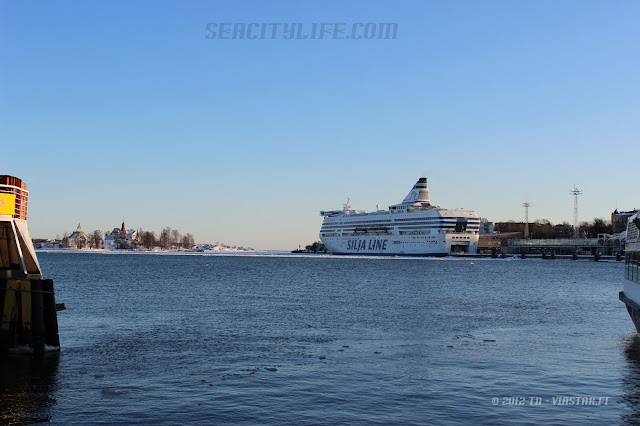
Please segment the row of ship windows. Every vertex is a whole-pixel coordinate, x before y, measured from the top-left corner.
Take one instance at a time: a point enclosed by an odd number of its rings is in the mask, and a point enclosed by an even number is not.
[[[401,231],[397,234],[402,235],[428,235],[432,232],[429,230],[424,230],[422,231]],[[332,237],[341,236],[341,233],[337,232],[328,232],[319,234],[324,237]],[[351,236],[355,235],[362,236],[363,234],[348,233],[344,233],[343,236],[348,237],[346,236]],[[377,235],[394,235],[390,233],[379,233],[377,234],[368,234],[372,236]],[[479,231],[472,231],[468,232],[463,233],[477,235]],[[455,238],[464,238],[468,239],[470,237],[452,237]],[[449,232],[450,235],[453,232]],[[440,231],[437,232],[440,234]],[[448,233],[444,232],[446,234]]]
[[[402,228],[410,227],[418,225],[431,225],[438,224],[444,225],[455,226],[457,222],[432,221],[420,221],[418,222],[407,223],[401,224],[397,224],[398,227],[404,227]],[[320,229],[327,229],[348,228],[357,227],[360,225],[354,224],[346,224],[342,225],[323,225]],[[386,223],[377,225],[383,226],[387,226],[391,227],[394,226],[393,224]],[[469,223],[468,225],[472,226],[479,227],[479,223]]]
[[[432,228],[441,229],[455,229],[457,225],[453,224],[448,224],[446,225],[434,225],[412,226],[398,226],[397,229],[434,229]],[[480,226],[467,226],[468,231],[469,230],[478,230]]]
[[[415,230],[429,229],[448,230],[455,230],[457,226],[453,225],[446,226],[436,225],[429,226],[426,225],[422,226],[405,226],[393,227],[386,232],[390,232],[396,229],[400,231]],[[478,231],[480,227],[474,226],[468,226],[465,230],[469,232]],[[332,229],[324,228],[319,231],[322,232],[340,232],[341,229]],[[341,231],[343,232],[353,232],[356,230],[346,228]]]
[[[638,268],[640,261],[640,252],[630,252],[626,253],[625,260],[625,278],[631,281],[639,282],[639,268]]]
[[[431,231],[402,231],[398,233],[401,235],[429,235]],[[320,236],[325,237],[339,237],[342,235],[339,233],[321,233]],[[414,237],[417,238],[437,238],[435,237]],[[350,237],[353,235],[347,234],[345,234],[344,237]],[[371,234],[372,236],[375,235],[381,235],[379,234]]]
[[[428,235],[428,231],[411,231],[409,232],[400,232],[400,235]],[[323,233],[319,235],[322,237],[341,237],[340,233]],[[434,236],[427,237],[421,236],[423,237],[408,237],[414,239],[423,239],[421,240],[432,239],[437,240],[438,237]],[[465,240],[470,240],[470,236],[453,236],[452,239]],[[350,238],[352,235],[344,235],[343,238]]]
[[[439,216],[437,217],[430,218],[426,219],[420,218],[414,218],[416,217],[402,219],[398,218],[393,218],[393,221],[403,221],[422,220],[439,220],[446,219],[446,218]]]
[[[334,220],[336,221],[328,221],[326,222],[337,223],[346,223],[355,224],[376,223],[383,223],[381,222],[387,223],[389,222],[389,218],[381,218],[383,219],[367,220],[347,221],[340,221]]]
[[[467,231],[461,231],[459,232],[450,230],[439,230],[436,232],[441,233],[447,234],[456,233],[468,233],[477,234],[480,232],[478,231],[471,231],[473,230]],[[425,230],[427,231],[401,231],[398,233],[402,235],[423,234],[428,234],[432,231],[429,230]]]
[[[325,223],[321,226],[333,226],[331,227],[340,226],[364,226],[362,225],[371,226],[389,226],[398,221],[383,220],[385,221],[365,221],[351,222],[339,223],[331,224]],[[445,222],[441,219],[434,219],[420,220],[412,219],[412,223],[432,223]]]
[[[393,241],[393,244],[406,244],[411,242],[403,241],[405,242],[399,241]],[[424,241],[427,243],[433,243],[437,244],[439,242],[437,241]]]
[[[331,229],[347,227],[360,227],[363,225],[353,224],[347,224],[341,225],[343,224],[339,225],[323,225],[322,228],[325,229]],[[381,223],[379,224],[374,224],[374,228],[376,226],[390,226],[390,224],[388,223]]]
[[[414,240],[418,240],[425,241],[429,243],[438,243],[440,242],[436,239],[433,239],[436,237],[405,237]],[[395,241],[392,243],[396,244],[400,244],[404,242],[400,241]]]
[[[413,226],[423,225],[442,226],[455,226],[457,222],[415,222],[411,223],[381,224],[378,226],[390,227],[390,228],[394,227],[409,228]],[[359,225],[346,224],[344,225],[324,225],[321,229],[358,228],[363,225]],[[481,225],[476,223],[470,223],[467,225],[477,227]],[[372,227],[375,228],[375,226]]]
[[[431,221],[456,221],[459,219],[465,219],[470,222],[480,223],[480,220],[475,218],[442,217],[426,218],[421,218],[411,217],[413,218],[399,219],[394,218],[392,219],[386,218],[382,219],[370,220],[346,221],[339,222],[337,221],[327,221],[327,223],[343,224],[364,224],[377,223],[375,224],[385,223],[405,221],[418,221],[422,220]]]
[[[475,222],[480,223],[480,220],[475,218],[469,218],[459,217],[461,218],[455,217],[436,217],[438,218],[428,219],[426,220],[444,220],[455,221],[458,219],[465,219],[469,221],[470,222]],[[406,219],[392,219],[395,221],[408,221],[419,220],[421,219],[415,218],[408,218]]]
[[[381,224],[390,223],[390,221],[396,222],[401,221],[417,221],[421,220],[434,221],[444,220],[453,221],[457,221],[459,217],[442,217],[438,217],[430,218],[426,219],[413,217],[409,218],[401,219],[396,218],[390,219],[388,218],[371,220],[343,221],[340,222],[336,220],[327,221],[327,224],[346,224],[350,225],[373,224]],[[466,218],[462,217],[459,219],[465,219],[470,222],[480,223],[480,219],[474,218]]]
[[[438,237],[432,236],[429,237],[421,236],[412,237],[406,237],[412,239],[429,240],[433,240],[433,242],[439,242]],[[401,235],[426,235],[426,233],[417,231],[415,232],[402,232]],[[340,233],[327,233],[325,234],[321,234],[322,237],[340,237]],[[452,239],[463,240],[470,240],[470,236],[453,236]],[[351,236],[344,236],[345,239]],[[397,242],[398,245],[401,242]],[[396,242],[393,243],[396,244]]]

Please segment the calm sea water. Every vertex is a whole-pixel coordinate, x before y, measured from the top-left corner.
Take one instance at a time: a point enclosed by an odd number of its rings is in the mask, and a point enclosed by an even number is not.
[[[38,256],[46,276],[54,279],[58,302],[65,302],[67,310],[58,313],[62,352],[37,362],[25,357],[10,356],[1,359],[0,422],[117,423],[242,423],[247,424],[326,423],[619,423],[640,421],[640,342],[618,294],[623,284],[623,263],[558,260],[491,260],[246,256],[205,256],[43,253]]]

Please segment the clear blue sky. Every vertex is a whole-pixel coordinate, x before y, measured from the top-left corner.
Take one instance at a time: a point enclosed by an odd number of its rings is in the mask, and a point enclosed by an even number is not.
[[[321,219],[318,210],[339,207],[350,194],[352,207],[368,209],[399,202],[421,174],[429,177],[432,201],[445,207],[473,209],[493,221],[524,218],[523,201],[531,201],[530,218],[572,222],[573,201],[569,193],[575,183],[584,193],[580,198],[580,219],[608,218],[612,209],[640,208],[637,188],[640,124],[640,2],[616,1],[326,1],[308,2],[218,1],[0,2],[0,173],[17,175],[28,183],[31,194],[29,222],[33,237],[56,237],[82,223],[84,230],[110,230],[124,220],[132,227],[158,231],[166,226],[193,233],[199,242],[219,241],[265,249],[290,249],[316,241]],[[270,40],[208,40],[207,23],[253,23],[302,23],[307,30],[314,23],[398,23],[397,40]]]

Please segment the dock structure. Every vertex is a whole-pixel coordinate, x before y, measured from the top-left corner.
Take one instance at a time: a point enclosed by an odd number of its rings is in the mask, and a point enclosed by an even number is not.
[[[41,354],[47,349],[59,349],[60,345],[58,333],[57,314],[53,281],[48,279],[44,279],[34,250],[27,223],[28,192],[25,183],[20,179],[12,176],[0,175],[0,314],[1,318],[0,331],[0,353],[12,351],[17,351]]]
[[[625,243],[624,238],[618,236],[602,235],[597,238],[542,239],[517,239],[505,241],[501,248],[502,253],[509,254],[527,255],[534,254],[540,255],[544,258],[548,257],[553,258],[557,255],[570,255],[575,257],[580,256],[593,256],[596,260],[603,256],[614,256],[620,259],[624,254]]]

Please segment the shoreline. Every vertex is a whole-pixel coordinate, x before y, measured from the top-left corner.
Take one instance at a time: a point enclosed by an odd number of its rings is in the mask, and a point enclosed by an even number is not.
[[[115,250],[93,249],[37,249],[35,253],[78,254],[132,255],[188,256],[201,256],[205,257],[226,256],[251,257],[284,257],[346,259],[386,259],[391,260],[395,259],[418,260],[461,261],[468,261],[472,263],[476,261],[548,261],[557,260],[561,261],[572,260],[571,256],[557,256],[555,260],[548,258],[544,259],[540,256],[529,255],[524,259],[519,255],[509,255],[503,258],[495,258],[485,255],[454,255],[439,257],[432,256],[392,255],[383,256],[375,255],[342,254],[318,253],[293,253],[289,251],[271,250],[236,251],[188,251],[178,250],[156,251]],[[616,261],[614,257],[599,258],[598,262],[607,263],[625,263],[622,261]],[[574,261],[586,262],[594,262],[593,256],[580,256]]]

